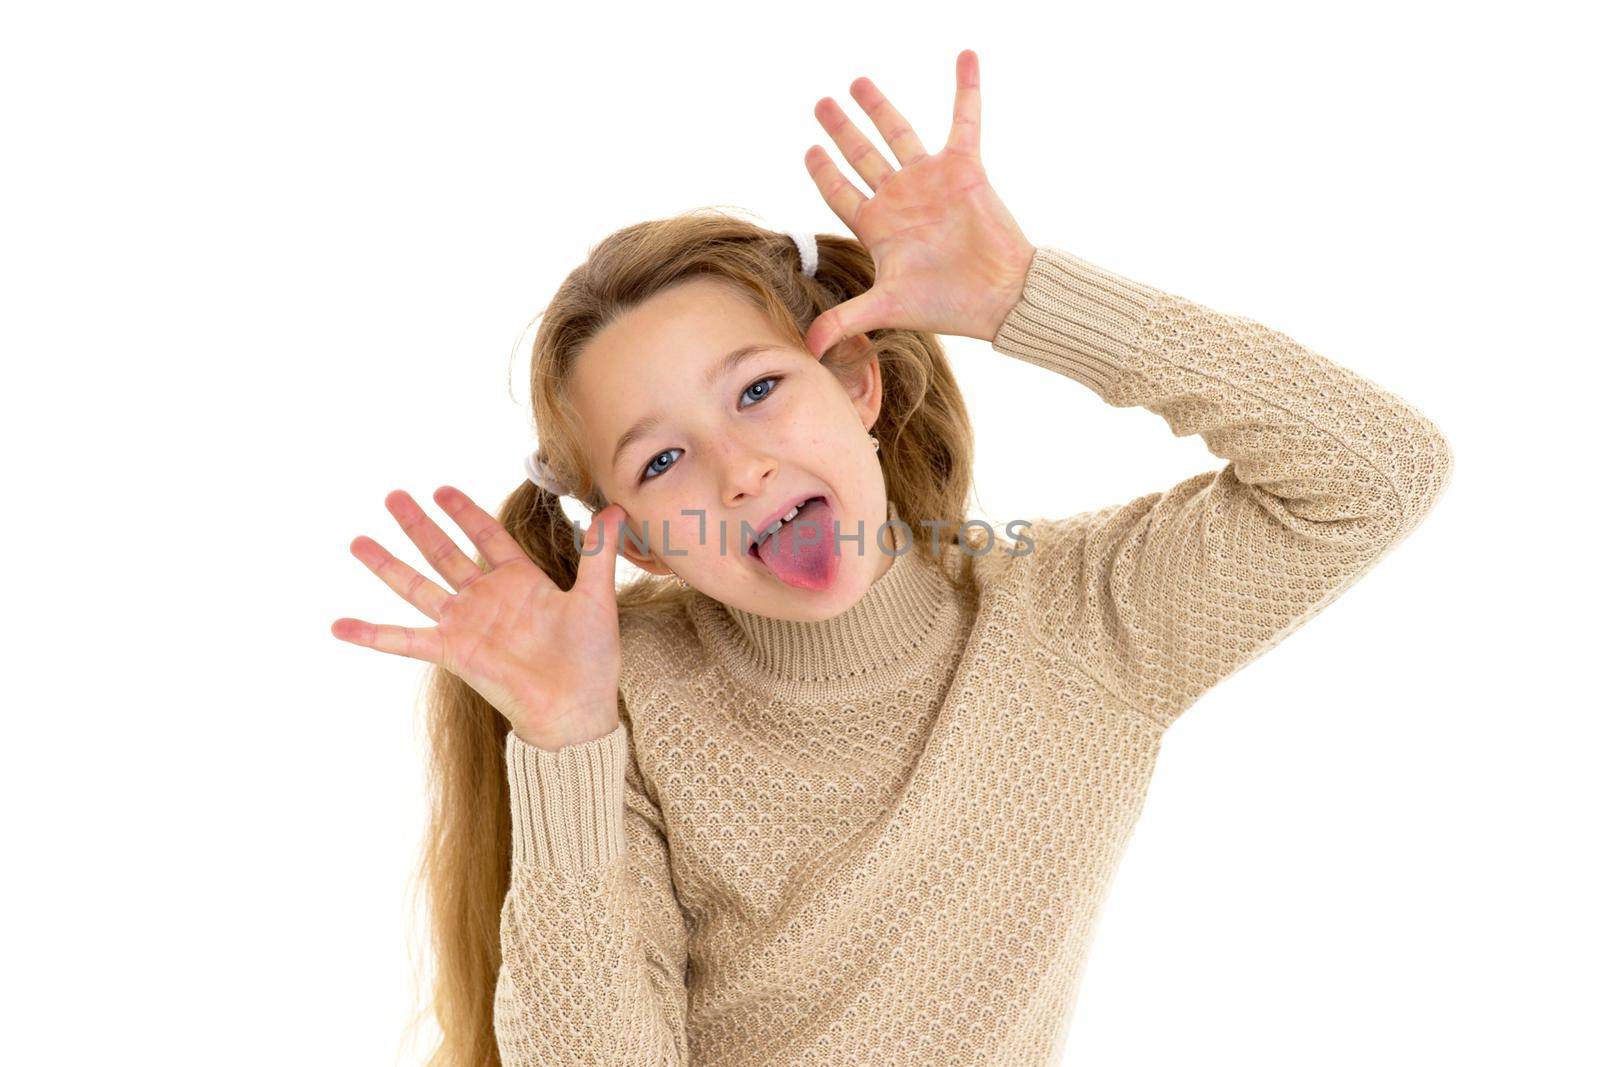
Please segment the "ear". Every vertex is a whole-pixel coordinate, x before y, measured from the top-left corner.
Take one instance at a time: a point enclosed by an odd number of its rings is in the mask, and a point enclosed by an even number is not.
[[[619,546],[619,554],[637,567],[657,576],[664,576],[672,573],[671,569],[652,553],[647,555],[640,552],[638,546],[646,542],[645,538],[637,536],[638,531],[626,532],[632,526],[625,520],[623,526],[619,527],[619,535],[622,539]]]
[[[641,569],[658,576],[666,576],[673,573],[668,567],[651,556],[642,558],[630,550],[623,553],[626,558]]]
[[[865,334],[857,334],[839,343],[835,348],[837,363],[836,374],[862,421],[863,427],[870,429],[877,421],[882,401],[882,382],[881,367],[873,344]]]

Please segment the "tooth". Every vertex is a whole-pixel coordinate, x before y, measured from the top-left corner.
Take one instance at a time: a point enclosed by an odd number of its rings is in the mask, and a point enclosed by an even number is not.
[[[782,528],[784,524],[795,519],[802,505],[796,505],[786,514],[776,520],[768,527],[756,534],[754,544],[759,545]]]

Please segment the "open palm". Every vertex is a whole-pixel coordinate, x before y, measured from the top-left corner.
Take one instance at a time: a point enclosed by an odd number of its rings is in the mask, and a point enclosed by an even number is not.
[[[911,126],[866,77],[851,83],[851,94],[870,118],[902,166],[896,170],[829,97],[816,104],[816,117],[875,195],[865,196],[834,165],[825,150],[813,144],[805,156],[807,167],[828,205],[871,253],[877,273],[870,290],[819,315],[805,339],[814,356],[849,337],[879,328],[904,328],[991,340],[1019,296],[1035,250],[991,186],[979,156],[980,109],[977,55],[968,49],[957,56],[957,85],[952,129],[943,149],[930,156]]]
[[[618,724],[617,689],[620,677],[620,640],[614,578],[621,507],[612,504],[592,519],[574,587],[565,592],[533,562],[499,522],[457,489],[442,487],[434,497],[481,551],[487,570],[465,554],[403,490],[389,494],[384,503],[425,557],[455,591],[453,595],[364,536],[353,540],[349,550],[393,590],[438,625],[428,628],[374,624],[351,618],[336,619],[331,632],[340,639],[377,650],[431,662],[459,676],[506,718],[522,739],[549,749],[603,735]]]

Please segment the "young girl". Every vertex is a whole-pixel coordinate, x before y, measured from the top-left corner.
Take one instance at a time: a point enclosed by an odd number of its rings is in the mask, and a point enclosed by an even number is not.
[[[430,688],[435,810],[424,861],[439,965],[434,1006],[445,1037],[436,1064],[1048,1064],[1061,1050],[1100,906],[1139,814],[1164,732],[1201,695],[1313,617],[1413,530],[1448,483],[1452,454],[1438,427],[1394,395],[1272,329],[1120,276],[1054,247],[1031,245],[988,183],[980,161],[977,58],[958,57],[954,129],[934,156],[866,78],[852,88],[900,163],[887,163],[829,99],[817,115],[871,191],[864,196],[814,146],[806,160],[823,198],[858,240],[783,235],[710,211],[632,226],[604,239],[554,296],[535,338],[531,381],[541,447],[497,519],[448,486],[434,497],[482,553],[473,561],[401,491],[387,505],[453,593],[361,538],[351,551],[437,626],[422,630],[339,620],[337,637],[436,664]],[[936,333],[965,336],[1087,386],[1109,404],[1158,411],[1176,434],[1198,434],[1227,465],[1114,507],[995,530],[966,520],[973,432]],[[579,540],[557,492],[577,498],[594,516]],[[616,590],[618,551],[649,573]]]

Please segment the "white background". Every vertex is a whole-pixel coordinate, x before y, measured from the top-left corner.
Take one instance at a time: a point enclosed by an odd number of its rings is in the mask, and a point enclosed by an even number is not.
[[[530,433],[524,329],[591,243],[620,226],[706,204],[739,207],[770,225],[843,233],[802,164],[811,143],[842,159],[811,110],[829,94],[881,145],[847,88],[869,74],[934,148],[948,133],[957,52],[975,48],[983,75],[983,150],[992,182],[1032,240],[1283,331],[1401,395],[1441,425],[1456,452],[1453,485],[1421,528],[1321,616],[1196,704],[1170,732],[1145,811],[1103,914],[1066,1048],[1070,1064],[1596,1063],[1595,753],[1592,433],[1597,384],[1593,36],[1561,5],[991,4],[421,7],[330,3],[10,6],[1,26],[3,331],[9,597],[4,769],[6,1062],[418,1063],[430,1032],[403,1032],[425,967],[407,893],[423,823],[420,664],[336,641],[333,618],[424,623],[346,550],[363,533],[421,565],[381,502],[404,487],[447,526],[430,493],[453,483],[493,510],[516,482]],[[977,516],[1072,514],[1162,488],[1223,462],[1148,411],[1109,408],[1084,388],[960,338],[948,342],[979,433]]]

